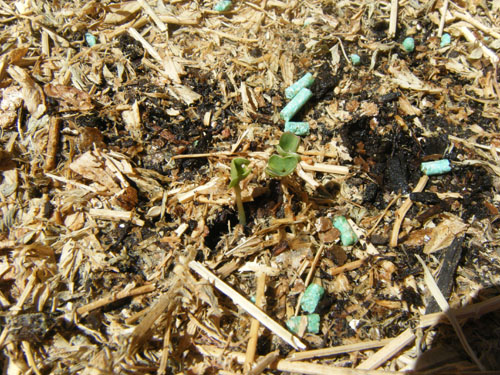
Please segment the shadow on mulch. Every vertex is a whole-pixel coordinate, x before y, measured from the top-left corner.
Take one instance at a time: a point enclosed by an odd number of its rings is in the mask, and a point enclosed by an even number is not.
[[[459,339],[452,326],[448,324],[439,324],[435,329],[435,336],[431,339],[432,343],[423,347],[424,352],[418,357],[415,369],[416,373],[435,374],[476,374],[483,373],[465,351]],[[461,326],[468,343],[480,362],[488,372],[500,369],[500,310],[485,314],[477,319],[469,319]],[[474,302],[479,302],[499,295],[500,289],[497,285],[490,288],[480,290]]]

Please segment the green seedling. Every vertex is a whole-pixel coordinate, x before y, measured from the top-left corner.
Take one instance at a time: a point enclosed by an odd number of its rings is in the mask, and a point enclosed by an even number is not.
[[[289,156],[289,154],[296,154],[300,141],[300,138],[290,132],[284,132],[280,138],[279,145],[278,143],[277,149],[278,153],[283,156]]]
[[[246,217],[241,196],[241,189],[239,183],[249,175],[251,171],[247,166],[250,162],[244,158],[236,158],[231,161],[231,180],[229,184],[229,188],[233,188],[235,193],[236,201],[238,212],[239,223],[244,226],[246,223]]]
[[[281,137],[278,146],[276,147],[279,155],[272,155],[269,160],[266,169],[266,173],[273,177],[283,177],[292,173],[300,160],[300,156],[296,153],[300,140],[301,139],[294,134],[289,132],[284,132]]]

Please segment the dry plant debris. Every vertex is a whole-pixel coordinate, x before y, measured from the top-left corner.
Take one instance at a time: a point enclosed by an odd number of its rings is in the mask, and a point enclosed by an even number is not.
[[[500,369],[500,234],[500,88],[499,83],[500,1],[313,1],[277,0],[233,1],[230,7],[214,8],[217,1],[46,1],[0,1],[1,48],[0,61],[0,327],[1,366],[4,374],[267,374],[285,372],[308,374],[390,374],[413,370],[431,373],[495,370]],[[309,71],[313,74],[312,97],[293,118],[309,124],[309,134],[301,138],[295,172],[277,179],[266,174],[266,166],[284,130],[279,114],[288,101],[284,90]],[[296,335],[286,330],[285,321],[300,314],[300,301],[308,285],[317,284],[326,290],[314,311],[320,318],[320,333],[307,333],[307,319],[301,319]],[[229,187],[232,159],[246,158],[250,174],[239,182],[248,223],[239,225],[233,192]],[[344,247],[332,218],[344,216],[360,241]],[[452,171],[437,176],[423,176],[421,162],[449,159]],[[403,49],[403,40],[412,37],[415,49]]]

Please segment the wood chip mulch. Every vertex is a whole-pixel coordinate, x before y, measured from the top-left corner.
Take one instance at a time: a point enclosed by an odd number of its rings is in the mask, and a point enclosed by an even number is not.
[[[500,368],[500,87],[499,83],[500,1],[314,1],[278,0],[234,1],[226,11],[216,11],[214,1],[16,1],[0,1],[1,48],[0,63],[0,364],[4,374],[278,374],[391,374],[414,370],[418,373],[482,373]],[[275,152],[285,125],[279,114],[288,102],[284,90],[308,72],[313,73],[312,97],[293,119],[309,123],[309,134],[301,137],[297,152],[301,158],[292,174],[278,179],[266,173],[267,161]],[[233,158],[247,158],[251,172],[240,184],[247,225],[239,224],[234,190],[229,188]],[[325,291],[314,311],[321,321],[317,331],[309,326],[302,299],[307,286],[318,283]],[[346,247],[332,220],[343,215],[359,239]],[[428,176],[421,173],[421,162],[449,159],[452,171]],[[294,316],[303,316],[293,333],[286,322]],[[408,36],[414,39],[415,50],[407,50],[401,45]],[[451,43],[442,42],[444,33],[451,36]]]

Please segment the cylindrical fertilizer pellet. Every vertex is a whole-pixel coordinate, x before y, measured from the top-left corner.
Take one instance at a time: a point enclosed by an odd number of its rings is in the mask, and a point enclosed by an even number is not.
[[[232,1],[230,0],[222,0],[215,4],[215,5],[213,9],[218,12],[224,12],[230,10],[230,9],[232,6]]]
[[[333,221],[333,226],[340,231],[341,237],[341,242],[343,246],[348,246],[352,245],[357,242],[358,238],[356,234],[344,216],[337,216]]]
[[[324,293],[324,288],[318,284],[312,283],[306,289],[302,297],[301,302],[301,309],[309,313],[313,313],[317,306],[320,300]]]
[[[293,117],[312,96],[312,91],[307,88],[302,88],[297,94],[285,107],[280,113],[280,116],[283,120],[288,121],[292,119]]]
[[[319,333],[320,321],[320,316],[317,314],[312,314],[305,316],[295,316],[290,318],[286,323],[287,328],[293,333],[298,333],[301,321],[303,317],[307,320],[307,329],[306,327],[307,332],[316,334]]]
[[[451,165],[449,160],[447,159],[440,159],[442,160],[438,160],[429,162],[425,162],[421,163],[421,171],[425,174],[429,176],[434,175],[444,174],[450,172],[451,170]]]
[[[310,73],[306,73],[304,76],[287,88],[285,90],[285,96],[287,99],[291,99],[296,96],[299,91],[303,88],[308,88],[312,85],[314,81],[314,76]]]
[[[292,122],[286,121],[284,131],[293,133],[296,135],[301,136],[308,135],[309,133],[309,123],[307,122]]]

